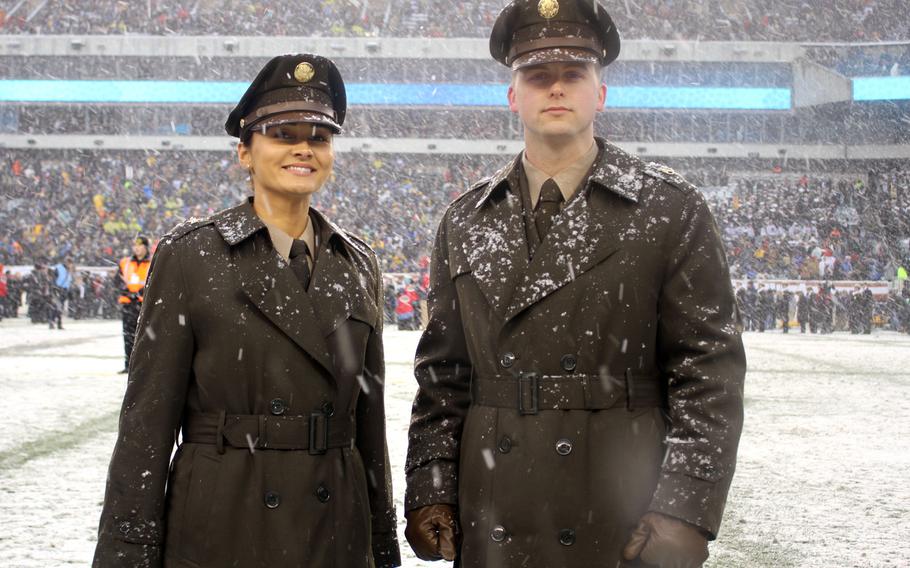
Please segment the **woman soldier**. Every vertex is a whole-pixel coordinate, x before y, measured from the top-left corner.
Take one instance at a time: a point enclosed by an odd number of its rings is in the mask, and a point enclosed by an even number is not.
[[[382,283],[375,255],[364,243],[337,227],[309,205],[333,170],[333,137],[343,125],[346,108],[345,86],[335,64],[322,56],[299,54],[275,57],[265,65],[225,122],[228,134],[239,137],[238,160],[250,173],[254,197],[233,208],[182,224],[162,239],[153,261],[108,479],[94,566],[245,567],[392,567],[400,564],[386,443],[383,400]],[[178,431],[183,437],[170,461]]]

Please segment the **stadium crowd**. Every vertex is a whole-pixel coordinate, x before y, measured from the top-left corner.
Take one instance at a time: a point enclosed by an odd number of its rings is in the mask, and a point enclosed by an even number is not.
[[[111,266],[121,256],[123,245],[139,232],[158,238],[183,218],[205,215],[238,202],[248,191],[244,174],[230,154],[210,152],[56,152],[46,151],[11,152],[4,159],[0,182],[9,195],[0,209],[0,253],[7,264],[31,264],[37,261],[67,259],[81,265]],[[722,231],[735,278],[891,280],[908,256],[910,232],[910,170],[893,170],[855,179],[803,176],[795,179],[784,174],[766,179],[734,179],[723,189],[708,191],[708,198]],[[316,205],[338,222],[362,235],[378,251],[386,272],[416,272],[430,248],[438,219],[447,203],[465,189],[467,183],[504,160],[502,156],[421,156],[346,153],[337,155],[336,178],[317,196]]]
[[[889,171],[872,177],[870,181],[811,177],[804,175],[794,180],[769,179],[736,181],[724,190],[709,193],[708,199],[721,230],[734,278],[751,279],[760,278],[815,280],[894,280],[902,266],[906,271],[910,250],[910,178],[907,171]]]
[[[609,139],[622,142],[681,142],[795,144],[910,144],[910,129],[901,126],[910,120],[910,101],[896,101],[885,104],[853,105],[847,103],[831,104],[788,112],[774,111],[755,112],[700,110],[639,110],[611,109],[597,116],[595,128]],[[229,107],[214,105],[85,105],[20,103],[0,106],[0,133],[23,134],[171,135],[224,136],[223,122]],[[519,140],[522,135],[519,119],[504,106],[500,108],[431,108],[357,107],[350,113],[344,129],[345,137],[408,138],[466,138],[488,140]]]
[[[34,152],[12,152],[4,156],[0,182],[7,196],[0,208],[0,262],[20,265],[66,258],[80,265],[113,266],[124,252],[123,248],[138,232],[158,238],[184,218],[204,216],[237,203],[248,193],[246,177],[231,154],[208,152],[78,152],[69,154]],[[419,271],[421,258],[428,253],[442,207],[462,190],[462,180],[479,178],[478,159],[470,157],[448,165],[406,157],[339,154],[336,161],[337,178],[317,196],[316,204],[333,219],[363,236],[379,253],[388,272]],[[22,215],[26,209],[36,215]]]
[[[98,56],[89,54],[64,58],[56,56],[7,54],[2,57],[5,78],[14,79],[63,80],[124,80],[239,81],[253,78],[269,58],[231,57],[227,66],[223,57]],[[610,85],[658,86],[669,87],[705,86],[726,87],[789,87],[792,82],[792,67],[786,63],[616,61],[604,75]],[[408,83],[507,84],[510,80],[510,70],[492,60],[420,58],[411,59],[389,58],[332,58],[348,83]],[[880,55],[863,56],[860,50],[856,60],[863,63]]]
[[[0,33],[83,34],[117,34],[371,36],[486,37],[505,0],[479,0],[471,2],[452,2],[448,0],[408,0],[400,3],[389,0],[321,0],[293,4],[276,0],[151,0],[147,2],[112,2],[105,0],[51,0],[44,2],[23,2],[15,13],[0,12]],[[819,2],[796,2],[789,0],[640,0],[636,2],[610,2],[611,14],[626,39],[682,39],[772,41],[881,41],[910,39],[910,21],[906,16],[906,0],[826,0]],[[312,27],[313,20],[323,23],[319,28]]]
[[[236,166],[233,155],[211,152],[13,151],[3,158],[0,183],[8,195],[0,209],[0,264],[36,266],[27,283],[10,278],[11,285],[46,291],[29,296],[41,305],[56,305],[51,300],[65,298],[69,317],[114,317],[109,296],[116,287],[100,270],[92,273],[69,269],[72,279],[65,293],[50,293],[61,266],[90,266],[113,269],[137,233],[150,236],[154,242],[185,217],[202,216],[235,204],[248,193],[246,173]],[[789,279],[807,281],[865,280],[906,280],[910,257],[910,169],[893,169],[862,176],[834,175],[797,177],[784,173],[732,179],[724,187],[705,189],[722,234],[734,279]],[[384,272],[399,274],[386,292],[390,318],[406,326],[417,321],[425,289],[423,279],[438,220],[446,204],[464,190],[467,184],[503,161],[503,156],[422,156],[345,153],[337,156],[336,176],[317,196],[315,204],[332,219],[360,235],[377,250]],[[7,300],[0,300],[0,317],[10,313]],[[850,300],[825,291],[839,306]],[[773,310],[761,317],[773,328]],[[901,322],[904,312],[901,307],[891,315]],[[895,306],[908,305],[898,295]],[[795,296],[787,299],[795,311]]]

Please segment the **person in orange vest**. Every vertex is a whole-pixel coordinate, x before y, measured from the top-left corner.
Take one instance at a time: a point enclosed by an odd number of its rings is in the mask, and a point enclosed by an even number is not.
[[[142,304],[144,290],[150,265],[149,240],[143,236],[138,236],[132,244],[133,256],[121,258],[119,265],[119,275],[121,282],[121,291],[118,302],[121,306],[123,325],[123,333],[125,353],[125,365],[120,374],[128,374],[131,353],[133,349],[138,321]]]

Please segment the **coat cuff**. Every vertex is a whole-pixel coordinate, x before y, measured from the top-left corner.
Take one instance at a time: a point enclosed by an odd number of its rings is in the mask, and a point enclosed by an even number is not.
[[[721,482],[717,483],[675,472],[662,472],[648,510],[671,516],[697,526],[706,532],[709,540],[714,540],[718,532],[725,503],[728,483]]]
[[[398,541],[396,533],[392,532],[381,532],[372,534],[372,550],[376,568],[392,568],[401,566],[401,561]]]
[[[119,568],[126,567],[159,568],[163,566],[161,550],[160,545],[153,545],[128,542],[115,537],[106,536],[99,538],[92,565],[93,568]]]
[[[458,506],[458,488],[457,463],[445,460],[434,460],[407,473],[406,479],[405,512],[429,505],[436,504],[448,504]]]

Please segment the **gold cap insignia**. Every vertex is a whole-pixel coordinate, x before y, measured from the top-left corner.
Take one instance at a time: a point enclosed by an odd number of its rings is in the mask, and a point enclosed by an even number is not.
[[[305,83],[311,80],[315,74],[315,70],[311,64],[307,62],[302,62],[296,66],[294,72],[294,76],[296,80],[302,83]]]
[[[558,15],[560,6],[559,5],[558,0],[540,0],[538,4],[538,12],[540,16],[546,19],[551,19]]]
[[[241,129],[242,128],[243,128],[245,124],[245,119],[240,119],[239,125]]]

